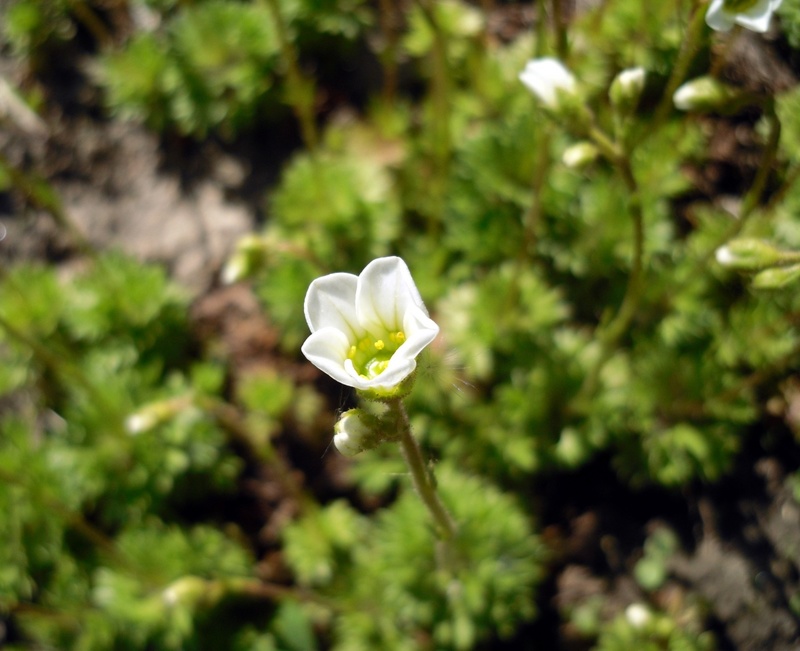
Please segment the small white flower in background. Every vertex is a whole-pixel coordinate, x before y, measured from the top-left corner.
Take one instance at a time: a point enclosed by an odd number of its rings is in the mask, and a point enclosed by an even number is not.
[[[309,287],[305,300],[304,311],[311,333],[302,347],[303,354],[318,368],[343,384],[360,390],[390,392],[413,373],[416,367],[416,357],[438,335],[439,327],[430,318],[405,262],[397,257],[384,257],[371,261],[359,276],[347,273],[333,273],[314,280]]]
[[[548,108],[557,110],[559,103],[559,93],[571,95],[576,94],[577,86],[575,78],[569,70],[557,59],[545,57],[528,61],[525,68],[519,75],[520,81]]]
[[[353,409],[344,413],[334,426],[334,444],[341,454],[345,456],[354,456],[367,449],[373,447],[375,436],[374,432],[365,422],[361,410]]]
[[[651,619],[651,614],[648,608],[642,604],[638,603],[635,603],[628,606],[625,611],[625,616],[628,621],[634,628],[639,629],[643,628]]]
[[[712,0],[706,15],[706,23],[713,29],[717,31],[729,31],[736,24],[753,31],[761,33],[766,32],[769,26],[772,13],[780,7],[782,0]]]

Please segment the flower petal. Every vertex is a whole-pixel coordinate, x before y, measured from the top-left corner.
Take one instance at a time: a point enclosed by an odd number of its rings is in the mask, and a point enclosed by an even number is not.
[[[724,10],[724,0],[713,0],[706,13],[705,20],[708,26],[717,31],[727,32],[734,26],[735,20],[733,16]]]
[[[397,386],[413,372],[416,367],[416,361],[414,358],[400,357],[396,354],[391,358],[387,367],[380,375],[366,382],[364,388],[383,388],[390,389]]]
[[[576,89],[576,80],[570,71],[557,59],[550,57],[529,60],[525,68],[518,76],[519,80],[546,106],[552,108],[556,107],[558,98],[556,91],[560,90],[569,93],[574,93]]]
[[[427,314],[421,310],[412,308],[406,311],[403,323],[403,329],[406,335],[406,341],[399,347],[394,356],[402,356],[414,358],[419,355],[421,351],[433,341],[439,332],[439,327],[434,321],[429,318]]]
[[[736,16],[735,22],[743,27],[756,32],[763,33],[768,30],[770,23],[773,9],[775,8],[771,0],[761,0],[749,10]]]
[[[399,330],[402,326],[405,312],[414,306],[428,315],[418,290],[404,261],[398,257],[385,257],[374,260],[365,267],[358,279],[358,285],[355,298],[356,311],[360,325],[370,332],[389,332]]]
[[[437,324],[430,319],[424,309],[412,305],[405,313],[402,326],[407,338],[390,359],[386,369],[379,375],[371,380],[360,379],[365,388],[392,388],[407,378],[416,368],[416,358],[424,348],[432,342],[438,334],[439,328]]]
[[[345,366],[347,355],[351,345],[345,333],[333,327],[326,327],[312,333],[306,340],[301,349],[306,358],[319,369],[346,386],[357,387],[353,377],[346,371]]]
[[[304,309],[306,320],[312,333],[325,328],[334,328],[350,336],[352,342],[364,333],[359,326],[355,308],[355,301],[358,279],[355,275],[346,273],[334,273],[315,279],[310,285],[305,298]]]

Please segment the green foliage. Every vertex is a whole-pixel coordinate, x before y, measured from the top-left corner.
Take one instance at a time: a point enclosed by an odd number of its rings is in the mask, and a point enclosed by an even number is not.
[[[63,43],[74,35],[75,27],[69,15],[69,2],[61,0],[14,0],[5,11],[2,32],[3,36],[11,45],[18,54],[28,57],[36,57],[40,51],[46,49],[56,43]]]
[[[268,95],[273,82],[278,55],[278,42],[269,12],[261,6],[210,0],[187,8],[170,19],[163,31],[138,34],[123,49],[105,56],[101,61],[100,80],[106,88],[111,109],[124,117],[142,120],[158,131],[173,127],[183,134],[201,137],[213,129],[229,136],[252,124],[267,105]]]
[[[780,95],[776,99],[776,105],[775,109],[781,124],[781,143],[784,153],[794,162],[800,160],[800,112],[800,91],[796,88]],[[797,9],[800,18],[800,2]],[[798,24],[800,28],[800,20]]]
[[[536,588],[552,569],[537,532],[541,498],[530,491],[552,474],[608,460],[622,483],[632,487],[650,484],[678,495],[699,482],[715,483],[733,467],[741,450],[766,441],[775,419],[772,399],[798,365],[796,266],[784,266],[750,278],[718,263],[714,253],[734,240],[766,240],[782,251],[799,250],[800,101],[797,88],[754,96],[749,112],[724,119],[671,112],[665,84],[686,51],[694,52],[684,78],[725,69],[726,50],[706,28],[687,51],[689,3],[598,2],[563,20],[566,35],[552,32],[560,20],[537,21],[534,34],[503,22],[511,4],[487,17],[475,2],[418,2],[400,20],[391,4],[362,0],[198,1],[142,0],[120,3],[13,0],[3,14],[3,37],[10,51],[36,72],[65,44],[80,52],[82,67],[96,74],[113,118],[136,119],[163,134],[230,139],[288,118],[287,104],[302,122],[306,148],[293,152],[264,196],[264,230],[242,243],[236,279],[250,278],[280,347],[244,366],[221,345],[208,352],[192,337],[188,299],[155,267],[107,253],[66,268],[32,264],[4,266],[0,283],[0,609],[18,648],[304,650],[332,647],[337,651],[489,648],[535,617]],[[308,329],[301,306],[310,281],[330,271],[356,272],[377,256],[403,255],[442,334],[419,361],[415,390],[406,400],[411,422],[459,529],[449,546],[437,538],[393,444],[366,452],[349,466],[327,449],[333,407],[348,408],[344,391],[321,395],[297,363]],[[591,597],[563,615],[602,651],[636,648],[705,651],[714,647],[695,603],[668,613],[636,604],[619,616]],[[544,110],[516,77],[530,56],[563,51],[579,91],[561,110]],[[664,587],[677,538],[658,528],[629,565],[647,595]],[[629,65],[647,69],[639,104],[621,113],[608,97],[611,81]],[[798,0],[785,0],[780,10],[785,41],[773,56],[796,59],[800,32]],[[577,169],[562,155],[574,144],[590,142],[599,155]],[[95,17],[111,37],[98,53],[80,44]],[[382,64],[384,88],[364,82]],[[770,136],[772,119],[781,126],[773,151]],[[50,188],[38,204],[59,206]],[[797,472],[788,486],[800,495]]]
[[[437,473],[443,497],[460,527],[451,557],[436,539],[426,519],[426,512],[413,492],[407,491],[373,521],[356,514],[339,501],[288,527],[285,533],[286,557],[302,584],[316,587],[348,607],[336,621],[336,650],[377,649],[414,649],[413,639],[430,630],[438,649],[468,649],[489,635],[510,636],[517,624],[535,615],[529,592],[540,581],[545,553],[541,543],[531,534],[526,517],[514,501],[481,479],[464,476],[442,466]],[[483,526],[489,519],[494,525],[490,528]]]
[[[7,505],[1,524],[5,536],[0,563],[4,577],[0,599],[5,609],[20,607],[27,601],[38,600],[44,609],[68,607],[62,620],[22,609],[20,623],[31,639],[63,648],[108,648],[116,636],[130,644],[162,635],[175,636],[181,630],[152,595],[155,586],[186,573],[214,576],[239,576],[249,574],[248,556],[210,527],[189,532],[159,524],[156,516],[186,502],[185,487],[192,483],[191,500],[201,500],[204,492],[228,490],[240,464],[221,447],[225,436],[214,421],[196,408],[183,408],[156,430],[132,436],[122,426],[136,401],[190,390],[216,387],[207,368],[188,369],[188,336],[185,299],[167,282],[162,269],[144,267],[118,255],[104,256],[66,283],[52,269],[21,265],[4,276],[0,311],[3,327],[2,349],[7,366],[3,400],[17,406],[18,417],[3,417],[0,441],[1,500]],[[103,530],[130,527],[112,540]],[[101,530],[84,520],[84,511],[92,512]],[[180,635],[163,648],[183,648]],[[86,542],[98,546],[97,553],[86,552]]]
[[[645,541],[644,550],[644,555],[637,563],[634,570],[634,574],[639,585],[645,590],[652,591],[661,587],[667,577],[668,570],[667,564],[671,556],[677,551],[679,543],[677,537],[672,530],[663,527],[658,529]]]
[[[778,10],[778,14],[781,19],[781,26],[789,42],[794,49],[800,47],[800,2],[797,0],[784,0]]]
[[[715,643],[712,633],[696,631],[696,623],[692,621],[687,625],[678,623],[675,618],[663,613],[646,611],[645,622],[631,621],[631,616],[621,615],[604,627],[597,644],[594,648],[598,651],[621,651],[634,648],[646,651],[713,651]]]

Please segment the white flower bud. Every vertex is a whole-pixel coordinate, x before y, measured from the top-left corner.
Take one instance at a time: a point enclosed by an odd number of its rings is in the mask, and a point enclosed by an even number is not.
[[[564,165],[570,168],[581,168],[597,159],[600,153],[596,146],[586,140],[575,144],[566,149],[562,155],[562,161]]]
[[[724,111],[731,108],[732,102],[738,98],[740,94],[735,88],[729,86],[710,76],[704,76],[689,81],[680,86],[673,95],[673,104],[680,110],[696,112],[711,111]]]
[[[800,265],[795,264],[787,267],[779,267],[767,269],[760,272],[755,275],[752,280],[752,286],[756,289],[773,290],[783,288],[800,280]]]
[[[191,402],[191,396],[179,396],[175,398],[153,402],[143,406],[128,416],[124,422],[124,429],[133,436],[147,432],[168,421],[189,406]]]
[[[651,613],[647,607],[639,603],[635,603],[628,606],[625,611],[625,616],[627,620],[634,628],[639,629],[643,628],[651,619]]]
[[[770,244],[757,239],[745,238],[739,238],[731,241],[716,250],[715,255],[717,262],[723,266],[741,271],[757,271],[782,263],[785,254]]]
[[[625,69],[619,73],[613,81],[609,90],[609,96],[612,103],[615,107],[623,113],[630,113],[636,108],[645,85],[646,71],[640,67]]]
[[[377,443],[378,435],[367,422],[367,415],[358,409],[352,409],[342,414],[334,427],[334,444],[341,454],[350,457],[354,456],[365,450],[370,449]]]
[[[577,85],[574,76],[561,62],[553,58],[541,58],[528,61],[525,68],[519,75],[520,80],[548,109],[557,110],[561,101],[559,95],[576,95]]]

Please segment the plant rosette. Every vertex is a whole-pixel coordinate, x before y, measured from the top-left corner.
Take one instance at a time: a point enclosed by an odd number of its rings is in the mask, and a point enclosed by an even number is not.
[[[305,298],[304,311],[311,333],[302,346],[302,352],[312,364],[342,384],[355,388],[363,398],[377,400],[393,400],[407,395],[411,388],[417,357],[438,335],[439,327],[430,317],[405,262],[400,257],[384,257],[371,261],[359,276],[347,273],[334,273],[318,278],[311,283]]]

